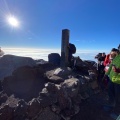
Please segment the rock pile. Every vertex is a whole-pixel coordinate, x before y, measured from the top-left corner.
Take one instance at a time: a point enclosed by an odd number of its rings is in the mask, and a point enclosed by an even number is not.
[[[77,69],[73,70],[70,68],[66,68],[64,69],[57,67],[50,63],[45,62],[45,64],[36,64],[32,66],[25,65],[14,70],[11,75],[7,75],[1,82],[2,90],[0,94],[0,120],[62,120],[60,119],[70,120],[72,116],[78,113],[80,109],[80,103],[84,100],[90,97],[90,95],[95,94],[95,89],[98,87],[96,83],[96,75],[93,69],[94,68],[90,69],[90,63],[87,68],[87,63],[86,63],[81,60],[82,64],[81,65],[85,64],[87,69],[88,73],[84,74],[84,71],[80,71]]]

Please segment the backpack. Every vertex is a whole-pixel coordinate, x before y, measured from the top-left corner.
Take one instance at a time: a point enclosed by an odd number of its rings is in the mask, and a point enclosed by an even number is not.
[[[69,43],[69,51],[71,54],[75,54],[76,52],[76,48],[74,44]]]
[[[48,62],[51,63],[52,63],[59,66],[60,64],[61,57],[60,56],[58,53],[52,53],[48,55]]]

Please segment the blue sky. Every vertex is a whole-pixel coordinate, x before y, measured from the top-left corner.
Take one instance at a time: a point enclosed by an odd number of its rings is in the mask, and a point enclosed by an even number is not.
[[[30,48],[61,49],[61,37],[62,29],[70,29],[70,42],[76,45],[77,49],[82,50],[97,50],[103,52],[110,51],[112,47],[117,47],[120,43],[120,0],[0,0],[0,47],[13,47],[18,48],[16,47]],[[13,15],[19,20],[20,24],[19,28],[13,28],[7,23],[6,18],[9,14]]]

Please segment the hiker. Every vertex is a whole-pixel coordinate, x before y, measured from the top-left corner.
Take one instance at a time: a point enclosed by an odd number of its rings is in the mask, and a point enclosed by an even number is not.
[[[109,66],[110,64],[117,54],[118,50],[116,48],[112,48],[110,53],[106,55],[106,57],[103,64],[104,64],[105,68],[105,70],[104,68],[105,72],[107,72],[109,68]],[[102,82],[104,82],[106,89],[108,84],[109,78],[110,77],[108,77]]]
[[[104,66],[103,62],[104,62],[106,56],[105,53],[100,53],[96,56],[94,57],[97,58],[98,61],[97,66],[98,73],[102,73],[100,72],[103,71]]]
[[[102,79],[105,73],[104,68],[105,68],[104,63],[103,65],[106,55],[105,53],[100,53],[96,56],[94,57],[97,58],[98,61],[97,66],[98,78],[97,76],[98,84],[102,89]]]
[[[116,52],[117,49],[113,48],[109,54],[107,54],[103,64],[104,64],[105,68],[107,65],[108,68],[105,69],[105,71],[106,73],[108,69],[109,67],[109,66],[113,59],[116,55],[117,50]]]
[[[109,99],[107,103],[104,105],[111,107],[115,107],[116,103],[119,103],[118,106],[120,103],[120,52],[118,49],[117,54],[116,56],[111,63],[109,68],[107,72],[106,72],[104,77],[107,77],[108,74],[110,81],[109,79],[108,86],[108,93]]]

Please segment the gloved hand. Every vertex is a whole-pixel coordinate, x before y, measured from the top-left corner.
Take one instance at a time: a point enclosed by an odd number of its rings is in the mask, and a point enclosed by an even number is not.
[[[117,73],[120,73],[120,68],[116,68],[116,66],[112,66],[112,70]]]

